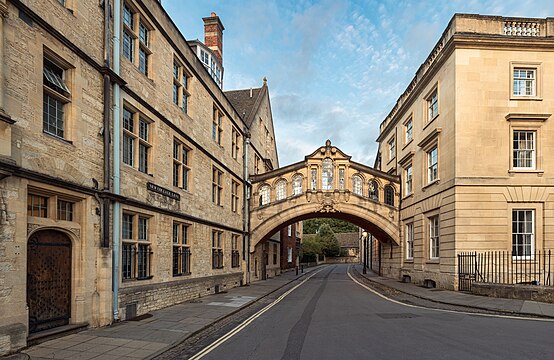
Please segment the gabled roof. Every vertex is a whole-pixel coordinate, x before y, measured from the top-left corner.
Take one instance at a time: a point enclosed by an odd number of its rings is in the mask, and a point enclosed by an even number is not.
[[[358,248],[359,246],[359,235],[356,231],[351,233],[336,233],[335,235],[340,245],[340,247],[347,248]]]
[[[250,128],[254,119],[254,116],[262,102],[263,97],[267,92],[267,85],[264,80],[264,85],[260,88],[225,91],[224,93],[235,109],[242,117],[247,127]]]

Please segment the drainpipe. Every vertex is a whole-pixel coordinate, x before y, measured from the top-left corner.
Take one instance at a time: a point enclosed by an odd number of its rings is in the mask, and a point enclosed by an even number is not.
[[[119,281],[120,277],[119,270],[120,248],[120,220],[121,216],[120,211],[120,203],[116,200],[113,207],[113,257],[112,264],[113,310],[113,317],[114,321],[119,321],[119,315],[118,300],[119,292]],[[120,194],[120,122],[120,87],[118,83],[114,81],[113,90],[113,132],[114,136],[113,149],[113,165],[114,169],[113,184],[113,192],[116,196]],[[114,19],[113,52],[113,70],[116,75],[120,76],[120,47],[121,25],[121,0],[116,0],[114,3]]]
[[[250,229],[249,212],[250,186],[248,168],[248,151],[250,144],[250,137],[245,132],[244,151],[244,158],[243,162],[244,174],[243,205],[244,210],[243,221],[243,257],[246,261],[246,285],[250,284]]]
[[[103,180],[104,184],[103,188],[104,192],[110,192],[111,188],[110,183],[110,169],[111,165],[110,156],[110,109],[111,103],[110,82],[110,78],[106,70],[103,77],[103,83],[104,87],[103,96],[104,107],[103,118],[103,127],[102,131],[104,151],[103,155],[104,161],[104,176]],[[104,60],[105,70],[110,69],[111,42],[110,33],[110,15],[111,11],[109,1],[105,0],[104,3]],[[103,199],[101,203],[101,216],[102,230],[101,228],[102,239],[101,243],[103,248],[109,248],[109,200]]]

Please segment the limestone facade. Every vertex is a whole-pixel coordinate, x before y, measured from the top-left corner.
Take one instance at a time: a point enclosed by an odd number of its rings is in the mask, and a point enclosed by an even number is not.
[[[248,124],[207,71],[157,0],[121,0],[121,33],[108,43],[121,43],[121,56],[113,56],[113,46],[105,47],[104,9],[97,2],[48,0],[40,1],[1,0],[0,5],[1,70],[0,141],[0,355],[23,347],[33,326],[42,321],[30,318],[36,309],[29,305],[30,283],[55,274],[46,266],[41,273],[33,264],[41,256],[31,256],[37,245],[69,248],[69,255],[55,257],[61,266],[69,266],[63,277],[67,282],[55,293],[67,300],[62,323],[100,326],[135,315],[239,285],[246,280],[244,203],[248,187],[245,181],[245,164],[252,170],[258,155],[266,166],[278,166],[267,83],[257,111],[256,122]],[[269,129],[270,146],[262,142],[259,128]],[[106,131],[111,140],[106,158],[104,138]],[[109,128],[104,126],[105,104],[109,113]],[[112,20],[106,25],[112,35],[116,25]],[[120,158],[114,159],[115,143],[120,151]],[[114,283],[119,290],[114,307]],[[115,256],[119,271],[113,276]],[[120,97],[113,97],[117,83]],[[243,159],[247,147],[249,159]]]
[[[399,175],[402,181],[400,214],[401,246],[379,245],[380,269],[385,275],[395,277],[410,276],[413,282],[421,283],[426,279],[434,280],[439,287],[457,288],[457,253],[468,251],[497,250],[525,252],[543,251],[554,248],[554,189],[552,185],[554,162],[548,154],[554,149],[552,114],[554,95],[554,85],[550,80],[554,75],[554,19],[527,19],[455,14],[435,47],[380,127],[379,146],[376,167],[383,171]],[[512,231],[524,221],[527,225],[524,235]]]

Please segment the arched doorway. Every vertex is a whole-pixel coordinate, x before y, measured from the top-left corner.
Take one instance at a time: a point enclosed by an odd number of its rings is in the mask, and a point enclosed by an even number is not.
[[[71,241],[67,235],[59,231],[53,230],[44,230],[34,233],[28,241],[27,258],[27,302],[29,309],[29,334],[51,328],[68,324],[71,311]]]

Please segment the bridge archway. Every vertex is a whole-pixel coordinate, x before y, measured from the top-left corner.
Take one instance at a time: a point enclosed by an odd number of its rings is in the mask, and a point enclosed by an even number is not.
[[[250,252],[254,252],[256,245],[265,240],[282,227],[297,221],[318,217],[330,217],[349,221],[369,231],[381,242],[400,244],[399,217],[400,183],[399,177],[382,172],[365,165],[352,161],[350,157],[334,146],[327,140],[326,144],[307,156],[304,161],[252,177],[252,195],[250,199]]]

